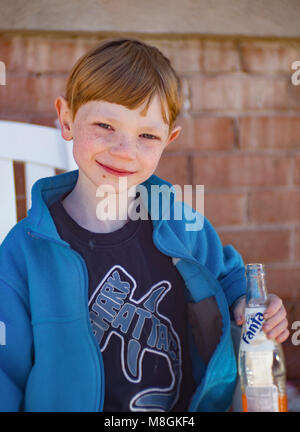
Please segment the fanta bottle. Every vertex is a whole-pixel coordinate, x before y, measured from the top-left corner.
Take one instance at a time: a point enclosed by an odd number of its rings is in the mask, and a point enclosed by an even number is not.
[[[282,348],[280,344],[273,340],[268,339],[262,328],[267,299],[267,293],[265,281],[265,272],[263,264],[246,264],[246,271],[247,284],[245,317],[244,324],[242,329],[238,363],[238,369],[241,383],[243,411],[252,412],[287,412],[286,381],[286,375],[284,357]]]

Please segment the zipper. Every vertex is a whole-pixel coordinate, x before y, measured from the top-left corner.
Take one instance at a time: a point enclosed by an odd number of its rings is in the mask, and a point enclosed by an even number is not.
[[[98,364],[100,371],[100,391],[99,412],[103,411],[104,400],[105,390],[105,383],[104,364],[102,355],[98,344],[95,339],[94,334],[93,334],[89,317],[89,313],[88,302],[86,303],[87,315],[87,323],[89,338],[97,353],[98,360],[99,360]],[[80,254],[70,247],[69,247],[67,243],[64,244],[61,240],[57,240],[52,238],[33,231],[31,230],[27,230],[27,234],[33,238],[42,239],[53,242],[61,246],[68,248],[79,260],[81,264],[83,270],[84,276],[84,284],[85,298],[88,299],[88,277],[87,268],[84,260]]]
[[[170,256],[172,259],[173,264],[177,267],[176,264],[182,259],[189,262],[193,264],[197,264],[200,267],[199,263],[195,260],[190,259],[185,256],[182,256],[177,254],[176,257],[168,251],[162,247],[157,237],[157,231],[154,231],[153,236],[153,241],[155,245],[160,251],[168,256]],[[193,395],[192,395],[190,399],[192,400],[197,391],[197,389],[201,386],[202,382],[202,379],[201,382],[197,387]],[[192,403],[190,403],[188,407],[188,412],[190,412]],[[188,289],[187,285],[186,288]]]
[[[92,331],[91,325],[89,317],[89,313],[88,302],[87,303],[87,314],[88,318],[87,321],[90,338],[96,349],[100,366],[100,394],[99,411],[102,412],[103,410],[105,390],[105,383],[104,364],[102,354],[100,350],[99,346],[95,339],[94,335]],[[85,297],[87,300],[88,296],[88,277],[87,268],[84,260],[81,255],[72,249],[70,247],[70,250],[76,254],[81,262],[84,274],[85,284]]]
[[[205,385],[205,381],[206,381],[205,377],[207,377],[211,370],[213,366],[213,362],[212,361],[213,357],[215,357],[216,351],[215,351],[210,359],[209,364],[206,369],[205,375],[203,377],[200,383],[191,397],[191,401],[192,400],[198,391],[201,386],[204,387]],[[192,259],[186,256],[178,255],[178,253],[175,259],[175,266],[180,259],[182,259],[195,265],[202,271],[208,272],[196,259]],[[159,250],[166,255],[174,258],[174,255],[170,254],[170,252],[165,249],[161,245],[157,237],[157,232],[154,232],[153,239],[154,243]],[[188,409],[189,412],[193,411],[193,410],[199,403],[199,399],[198,397],[198,401],[196,404],[195,401],[190,403]],[[220,344],[219,342],[218,346],[219,348]],[[222,316],[223,318],[223,313]]]

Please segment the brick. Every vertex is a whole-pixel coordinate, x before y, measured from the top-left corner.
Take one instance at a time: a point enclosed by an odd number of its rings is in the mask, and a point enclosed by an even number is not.
[[[281,148],[283,149],[300,148],[300,117],[298,116],[285,117],[275,116],[264,116],[262,117],[244,117],[239,120],[240,136],[240,147],[244,149],[258,149],[263,148],[272,149]]]
[[[296,228],[298,229],[295,229],[294,238],[294,248],[295,260],[300,262],[300,228]],[[298,220],[299,222],[299,219]]]
[[[289,256],[290,248],[289,250],[290,231],[287,229],[270,230],[232,231],[220,232],[220,236],[224,244],[231,244],[239,251],[243,258],[245,263],[254,262],[270,263],[285,262],[289,261]]]
[[[249,155],[228,155],[226,154],[221,156],[217,155],[212,155],[194,156],[193,162],[194,183],[201,184],[211,187],[258,186],[272,186],[287,185],[289,180],[289,174],[291,166],[291,159],[284,157]]]
[[[298,297],[298,300],[294,302],[294,306],[293,310],[294,314],[294,320],[300,321],[300,300]]]
[[[38,114],[36,115],[31,116],[29,122],[33,124],[43,125],[44,126],[55,127],[55,120],[57,119],[57,115],[54,115],[54,112],[52,116],[39,116]]]
[[[289,327],[291,327],[292,323],[295,321],[300,321],[300,299],[293,296],[294,297],[288,298],[286,297],[283,301],[287,313],[287,317],[289,322]]]
[[[251,76],[240,73],[233,73],[229,75],[219,75],[211,77],[205,76],[195,75],[188,78],[191,91],[191,111],[199,112],[200,111],[216,111],[264,110],[268,109],[273,110],[283,110],[289,107],[287,87],[288,87],[287,80],[281,77],[273,77]]]
[[[168,181],[173,184],[177,184],[182,186],[185,184],[192,184],[189,182],[188,169],[188,162],[186,157],[179,155],[174,155],[169,153],[167,154],[163,154],[155,171],[156,175]]]
[[[221,193],[215,193],[205,192],[204,197],[204,207],[205,215],[211,222],[215,226],[243,225],[246,221],[246,216],[247,198],[246,194],[240,193],[233,193],[229,192]]]
[[[266,283],[268,292],[276,294],[284,301],[295,301],[300,299],[300,286],[299,282],[300,276],[300,264],[297,266],[286,267],[272,268],[272,266],[267,266],[266,271]],[[300,319],[300,313],[299,315],[299,321]]]
[[[100,42],[96,40],[92,39],[91,40],[79,38],[73,39],[35,36],[26,38],[25,43],[25,69],[30,72],[41,73],[47,73],[51,72],[60,73],[69,73],[75,62],[93,46]]]
[[[290,380],[299,380],[300,376],[299,366],[300,362],[300,351],[299,346],[294,346],[291,342],[291,334],[289,338],[289,339],[282,344],[285,358],[286,369],[287,373],[287,379]]]
[[[6,67],[6,72],[17,72],[24,71],[25,56],[24,52],[24,48],[25,38],[21,34],[17,36],[9,37],[0,37],[0,60],[4,62]]]
[[[13,121],[20,122],[30,122],[30,117],[28,114],[22,113],[11,113],[1,112],[1,120]],[[1,86],[0,88],[0,106],[1,104]]]
[[[8,74],[6,83],[7,82],[6,86],[0,86],[0,113],[9,114],[14,114],[21,110],[25,114],[30,104],[30,98],[32,94],[33,80],[27,77],[17,77],[13,75]]]
[[[238,71],[241,69],[240,65],[239,54],[236,41],[228,40],[204,40],[203,43],[203,68],[205,72],[233,72]]]
[[[177,119],[177,124],[181,126],[182,130],[178,138],[166,148],[167,151],[172,150],[191,150],[214,151],[224,151],[234,149],[234,142],[235,138],[234,133],[234,122],[231,118],[195,116],[184,117],[182,116]]]
[[[275,41],[241,41],[240,47],[243,65],[245,72],[251,72],[268,73],[272,72],[276,73],[280,72],[287,73],[291,73],[291,64],[296,60],[300,60],[300,46],[299,42]]]
[[[24,115],[26,114],[39,113],[47,113],[53,115],[55,114],[54,99],[59,95],[65,93],[65,88],[66,78],[63,76],[54,76],[24,77],[12,75],[9,75],[7,79],[7,86],[0,86],[0,113],[13,114],[20,112]]]
[[[295,163],[294,176],[294,180],[295,184],[300,185],[300,155],[299,155],[295,157]]]
[[[202,71],[203,53],[202,42],[199,38],[183,39],[177,38],[174,40],[145,38],[145,42],[157,47],[166,57],[170,60],[173,67],[178,73],[193,72],[197,72]]]
[[[283,191],[273,190],[271,191],[259,191],[251,193],[249,199],[249,219],[251,223],[261,224],[266,223],[299,223],[300,205],[300,190],[291,190]]]
[[[300,110],[300,85],[295,85],[291,82],[290,78],[287,82],[287,88],[288,104],[288,108],[289,110],[298,111]]]

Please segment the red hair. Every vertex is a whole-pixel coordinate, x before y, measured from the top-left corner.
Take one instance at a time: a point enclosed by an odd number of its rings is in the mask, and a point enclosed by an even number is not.
[[[90,50],[77,61],[73,67],[67,80],[66,93],[67,102],[72,114],[73,121],[80,106],[90,101],[99,100],[120,104],[134,110],[147,100],[146,112],[154,94],[158,94],[161,102],[162,116],[165,123],[169,125],[169,134],[172,129],[175,121],[180,112],[182,105],[182,87],[179,77],[173,68],[168,58],[163,55],[159,49],[137,39],[108,39]]]

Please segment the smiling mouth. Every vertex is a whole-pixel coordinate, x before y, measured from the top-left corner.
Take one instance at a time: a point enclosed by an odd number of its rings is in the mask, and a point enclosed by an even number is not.
[[[129,171],[113,168],[115,167],[108,166],[101,163],[97,161],[98,164],[107,171],[113,174],[120,175],[128,175],[133,174],[137,171],[131,172],[133,171]]]

